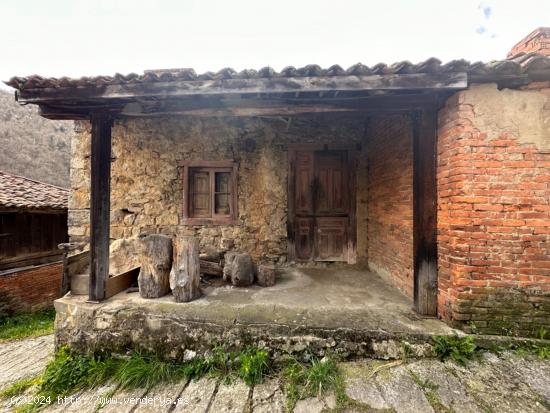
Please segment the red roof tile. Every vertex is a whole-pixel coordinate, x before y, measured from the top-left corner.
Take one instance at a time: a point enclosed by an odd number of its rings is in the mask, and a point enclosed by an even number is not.
[[[540,73],[542,71],[550,76],[550,57],[532,53],[518,56],[512,59],[485,63],[481,62],[471,63],[465,60],[456,60],[443,64],[437,58],[432,58],[414,65],[407,61],[399,62],[389,65],[382,63],[370,67],[359,63],[345,70],[337,64],[325,69],[317,65],[310,65],[300,68],[289,66],[278,72],[269,67],[265,67],[259,70],[245,70],[238,72],[230,68],[226,68],[216,72],[206,72],[198,75],[193,69],[173,69],[149,70],[140,75],[133,73],[127,75],[117,74],[113,76],[104,76],[73,78],[47,78],[37,75],[25,77],[14,77],[4,83],[19,90],[28,89],[101,86],[115,84],[125,84],[155,82],[184,81],[223,79],[246,79],[280,77],[305,77],[328,76],[363,75],[406,74],[421,73],[446,73],[464,71],[473,79],[477,77],[490,78],[491,76],[528,74],[532,72]]]
[[[69,190],[42,182],[37,181],[0,171],[0,207],[7,208],[30,209],[53,209],[66,210],[68,207],[68,202]]]

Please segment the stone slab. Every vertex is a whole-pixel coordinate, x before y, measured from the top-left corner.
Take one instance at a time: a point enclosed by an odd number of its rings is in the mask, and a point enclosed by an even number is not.
[[[139,388],[135,389],[126,389],[118,391],[111,396],[107,402],[101,409],[101,413],[130,413],[139,406],[140,399],[142,399],[147,393],[147,389],[143,388]]]
[[[30,377],[37,374],[44,369],[49,360],[54,349],[54,335],[48,335],[40,337],[16,341],[0,344],[0,375],[0,389],[7,387],[12,383],[27,377]]]
[[[236,381],[230,384],[220,383],[209,410],[210,412],[223,413],[242,413],[247,405],[250,389],[246,384],[241,381]]]
[[[205,378],[198,380],[189,382],[189,383],[180,396],[173,411],[175,413],[204,413],[210,404],[215,391],[217,384],[216,380],[209,378]]]
[[[140,413],[168,412],[176,406],[177,402],[187,383],[185,382],[164,384],[151,388],[144,397],[145,402],[139,405],[133,412]]]
[[[270,379],[262,383],[255,386],[253,390],[252,405],[252,409],[253,413],[285,413],[285,404],[286,400],[282,390],[278,379]]]

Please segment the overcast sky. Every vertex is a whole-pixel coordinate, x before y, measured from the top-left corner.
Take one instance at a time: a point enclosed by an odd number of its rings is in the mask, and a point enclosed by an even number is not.
[[[315,63],[325,67],[338,63],[345,68],[358,62],[368,65],[408,60],[414,63],[435,56],[444,62],[460,58],[485,61],[503,58],[512,46],[536,27],[550,25],[550,0],[451,0],[394,0],[390,1],[326,0],[250,0],[146,0],[0,0],[0,79],[6,80],[15,75],[76,76],[138,72],[148,69],[192,67],[199,72],[231,67],[237,70],[270,66],[278,70],[288,65],[299,66]]]

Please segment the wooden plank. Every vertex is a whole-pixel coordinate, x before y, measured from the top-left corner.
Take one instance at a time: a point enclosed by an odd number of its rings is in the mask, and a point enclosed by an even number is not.
[[[91,116],[92,127],[91,160],[90,241],[90,274],[89,301],[100,301],[105,298],[106,284],[109,272],[110,189],[111,149],[111,118],[104,113],[96,113]]]
[[[115,100],[98,101],[94,104],[77,100],[73,102],[55,102],[40,106],[42,116],[51,119],[89,119],[90,113],[95,110],[105,110],[110,112],[113,117],[123,118],[140,117],[155,117],[171,115],[201,117],[223,116],[236,117],[265,116],[285,116],[321,113],[352,113],[361,112],[375,114],[390,113],[394,115],[396,111],[408,111],[421,107],[426,104],[427,100],[432,100],[428,89],[420,92],[401,91],[401,94],[377,91],[373,96],[368,91],[356,92],[346,92],[361,95],[345,97],[341,95],[337,98],[328,97],[324,98],[289,98],[287,94],[282,93],[277,96],[261,97],[193,96],[162,99],[151,99],[128,103]]]
[[[2,270],[26,266],[44,264],[44,263],[55,262],[61,260],[63,256],[62,252],[57,249],[55,249],[48,251],[43,251],[32,253],[23,254],[19,254],[15,257],[5,258],[0,259],[0,270]]]
[[[437,216],[436,158],[437,112],[435,106],[416,113],[413,117],[413,243],[414,265],[414,305],[417,312],[423,315],[437,316],[437,240],[436,236]]]
[[[137,282],[137,280],[139,273],[140,267],[135,267],[125,272],[107,279],[105,289],[105,298],[109,298],[129,288],[132,284]]]
[[[264,94],[290,92],[318,92],[376,90],[448,90],[467,88],[467,72],[457,72],[455,73],[439,73],[399,74],[355,76],[282,77],[247,79],[229,79],[134,83],[75,88],[71,87],[24,89],[19,92],[18,99],[21,103],[33,103],[63,101],[74,99],[98,100],[158,97],[162,98],[198,95]]]

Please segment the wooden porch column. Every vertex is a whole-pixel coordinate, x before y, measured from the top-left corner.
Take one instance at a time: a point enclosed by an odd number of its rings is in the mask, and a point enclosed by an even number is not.
[[[90,205],[90,262],[89,301],[102,301],[105,297],[105,292],[109,271],[109,237],[110,215],[110,179],[111,157],[111,129],[112,121],[109,115],[105,113],[92,113],[91,118],[92,127],[91,148],[91,185],[90,192],[91,196]]]
[[[413,118],[413,246],[414,268],[414,305],[417,312],[423,315],[437,316],[437,279],[438,275],[437,264],[437,198],[436,175],[436,147],[437,125],[437,111],[435,107],[430,107],[414,113]]]

